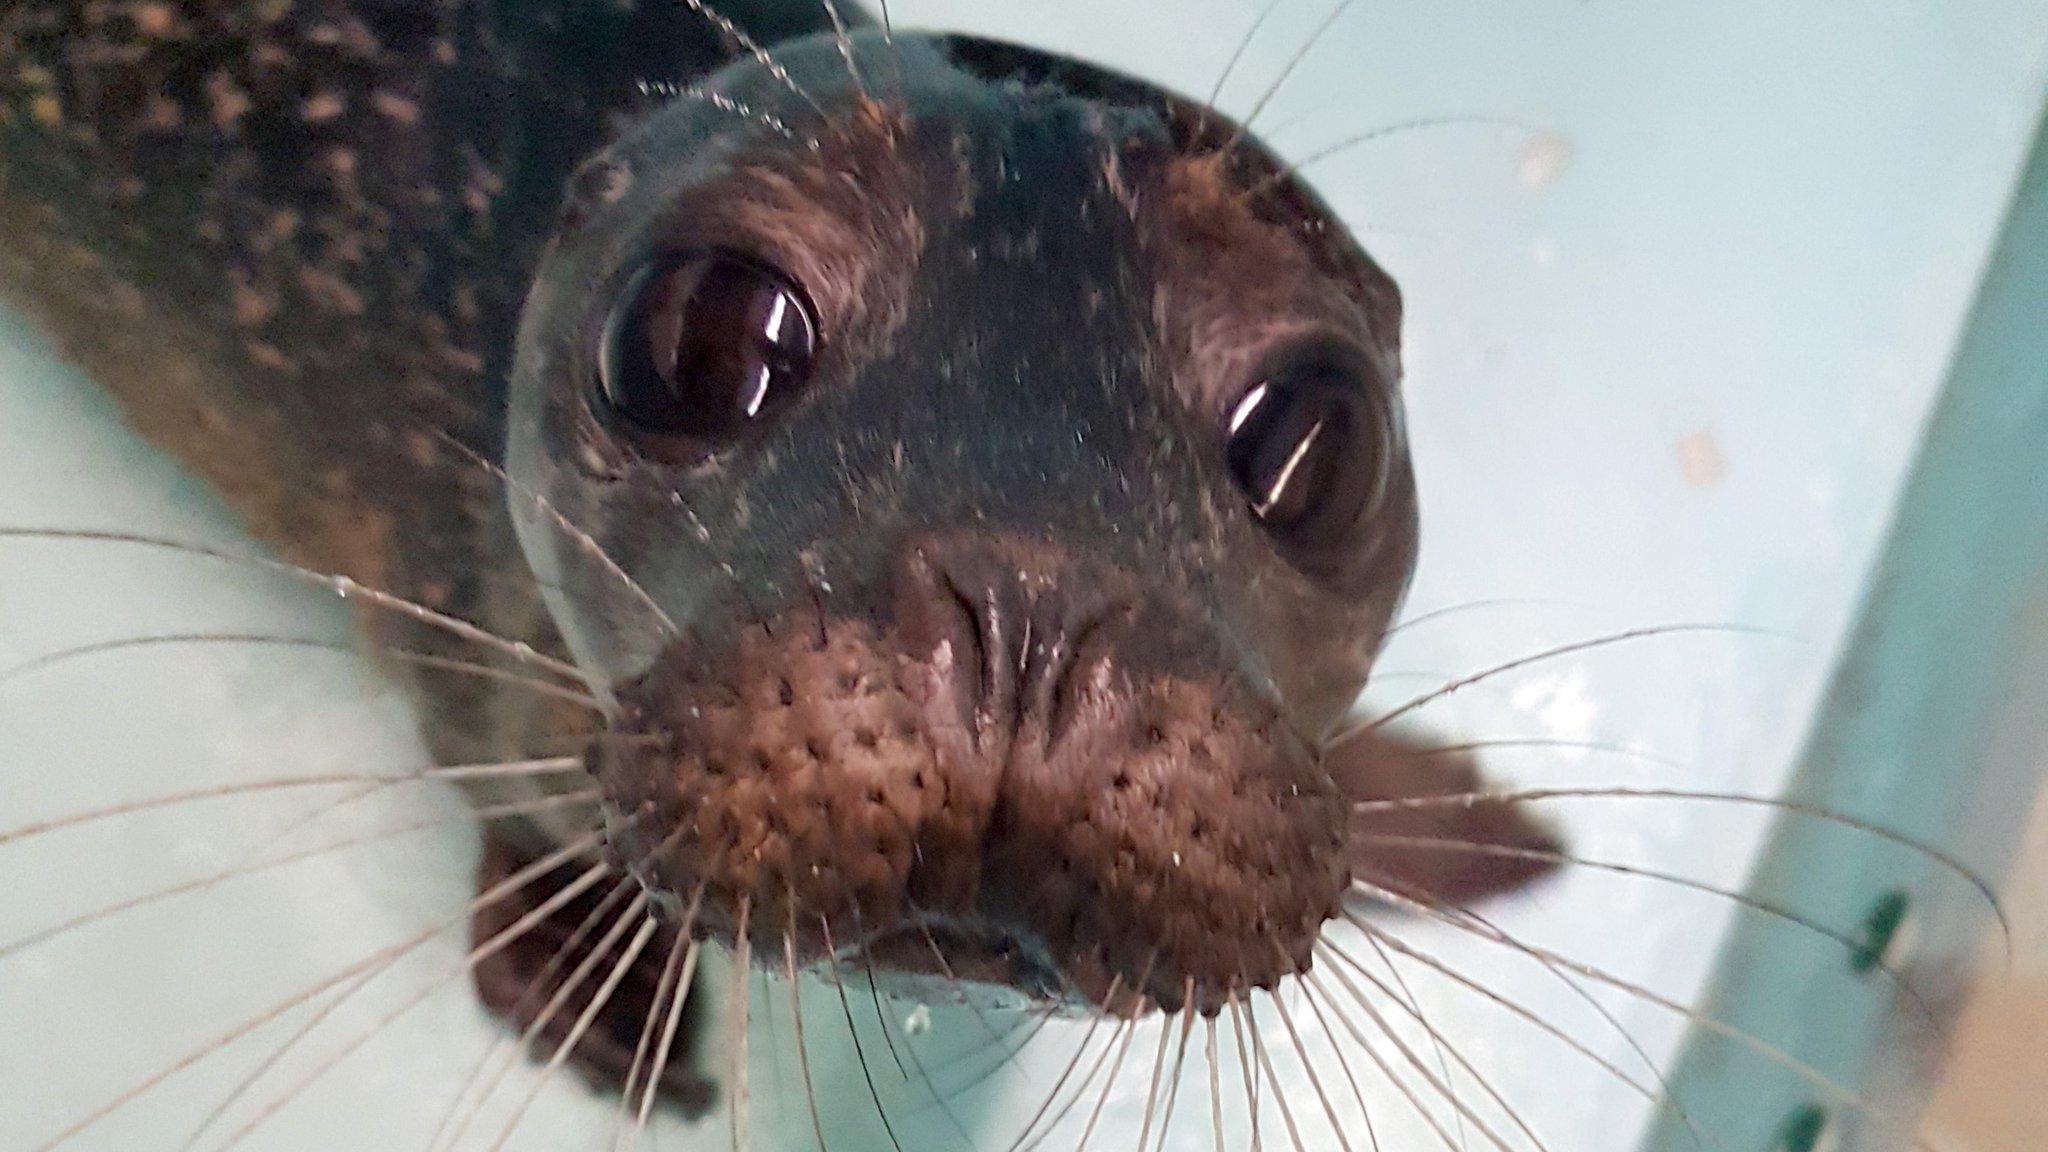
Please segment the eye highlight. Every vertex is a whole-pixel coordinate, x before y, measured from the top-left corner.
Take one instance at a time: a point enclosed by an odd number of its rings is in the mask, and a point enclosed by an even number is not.
[[[757,261],[725,252],[669,254],[645,266],[629,283],[605,326],[599,361],[599,397],[605,409],[631,430],[658,437],[728,439],[802,391],[814,369],[818,340],[814,313],[801,291],[785,275]]]
[[[1361,371],[1328,356],[1297,356],[1269,373],[1249,388],[1227,414],[1224,460],[1256,519],[1297,562],[1313,568],[1317,557],[1354,541],[1357,528],[1385,493],[1393,449],[1390,418]]]

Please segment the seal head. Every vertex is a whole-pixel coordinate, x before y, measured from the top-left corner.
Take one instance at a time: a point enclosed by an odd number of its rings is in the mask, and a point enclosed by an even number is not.
[[[1324,206],[1262,146],[1201,105],[1108,71],[984,39],[859,35],[845,53],[827,37],[731,67],[659,111],[581,170],[523,316],[507,451],[522,542],[577,661],[617,705],[588,762],[604,789],[613,844],[649,889],[708,935],[831,964],[856,956],[906,982],[948,975],[1104,1011],[1203,1008],[1306,969],[1316,937],[1347,892],[1346,805],[1319,752],[1361,686],[1414,567],[1417,507],[1399,407],[1399,293]]]

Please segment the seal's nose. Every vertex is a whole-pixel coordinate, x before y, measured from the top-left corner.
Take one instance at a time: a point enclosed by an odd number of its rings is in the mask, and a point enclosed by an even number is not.
[[[1047,543],[1014,535],[924,536],[906,545],[896,586],[896,615],[912,644],[932,650],[942,645],[950,652],[950,687],[962,718],[983,755],[1000,755],[1019,740],[1044,750],[1058,743],[1071,726],[1078,691],[1092,679],[1106,674],[1117,634],[1128,628],[1136,613],[1128,577]]]

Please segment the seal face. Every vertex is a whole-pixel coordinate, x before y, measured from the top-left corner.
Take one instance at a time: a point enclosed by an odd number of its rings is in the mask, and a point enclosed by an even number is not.
[[[1359,689],[1414,565],[1417,508],[1397,397],[1399,294],[1313,195],[1243,131],[1198,105],[1110,72],[983,39],[859,35],[844,53],[827,37],[728,68],[590,161],[578,178],[522,318],[507,453],[522,543],[577,662],[617,700],[616,720],[590,751],[615,846],[648,888],[707,933],[831,963],[856,948],[906,981],[934,970],[1113,1013],[1193,1003],[1205,1011],[1307,967],[1314,940],[1347,891],[1346,802],[1321,762],[1320,745]],[[557,530],[563,519],[589,531],[607,564]]]

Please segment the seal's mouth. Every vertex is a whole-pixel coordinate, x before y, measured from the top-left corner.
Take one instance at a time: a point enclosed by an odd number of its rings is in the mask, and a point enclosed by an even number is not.
[[[860,942],[850,955],[834,958],[841,971],[873,975],[882,991],[916,1003],[969,1003],[988,1006],[1038,1006],[1068,1004],[1081,1008],[1095,1004],[1065,981],[1055,961],[1029,942],[993,926],[980,926],[936,916],[884,932]]]
[[[645,887],[702,935],[808,964],[863,964],[896,985],[981,984],[1040,1004],[1125,1013],[1145,1003],[1176,1011],[1191,998],[1206,1010],[1305,970],[1323,923],[1339,914],[1350,876],[1345,853],[1346,804],[1314,754],[1271,700],[1221,672],[1213,651],[1176,662],[1172,611],[1061,613],[1006,592],[975,598],[991,581],[961,578],[936,583],[900,580],[896,606],[885,615],[809,612],[668,650],[641,678],[622,687],[614,737],[596,743],[589,763],[606,796],[612,842]]]

